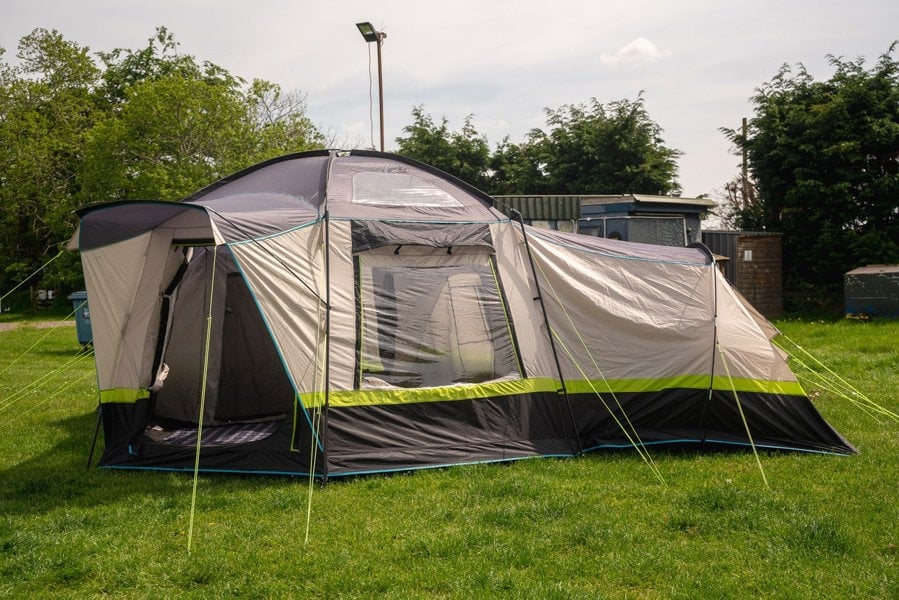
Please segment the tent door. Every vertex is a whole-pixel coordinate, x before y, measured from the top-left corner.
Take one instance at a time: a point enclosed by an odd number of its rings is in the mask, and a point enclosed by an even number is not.
[[[230,273],[227,279],[227,294],[223,319],[221,364],[215,420],[219,422],[228,422],[282,416],[290,410],[293,397],[293,391],[268,331],[265,326],[250,292],[239,273]]]

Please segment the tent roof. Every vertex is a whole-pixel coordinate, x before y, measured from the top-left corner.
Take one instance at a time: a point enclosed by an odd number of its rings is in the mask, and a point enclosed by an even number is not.
[[[491,222],[506,218],[493,208],[490,196],[443,172],[408,158],[379,152],[322,150],[288,155],[258,164],[213,183],[178,203],[155,201],[124,201],[90,206],[76,212],[82,221],[77,240],[82,250],[123,240],[154,228],[172,227],[174,242],[201,241],[241,241],[279,233],[318,221],[327,213],[332,219],[371,219],[420,222]]]

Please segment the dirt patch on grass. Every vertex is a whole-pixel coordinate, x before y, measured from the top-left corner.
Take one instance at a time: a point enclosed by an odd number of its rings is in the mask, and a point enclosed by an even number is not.
[[[34,327],[40,329],[50,329],[58,327],[64,327],[75,326],[75,320],[65,320],[61,321],[50,321],[30,322],[18,323],[20,322],[0,323],[0,332],[12,330],[25,326]]]

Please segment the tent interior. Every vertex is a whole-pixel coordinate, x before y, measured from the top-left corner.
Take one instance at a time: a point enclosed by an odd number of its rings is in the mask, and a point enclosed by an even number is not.
[[[223,439],[251,441],[273,431],[272,422],[284,421],[293,408],[294,392],[256,304],[227,250],[198,247],[184,249],[186,268],[179,270],[177,280],[172,282],[168,303],[164,304],[161,329],[157,342],[154,372],[160,373],[150,407],[147,433],[156,443],[196,444],[196,433],[189,440],[185,433],[199,425],[201,399],[204,405],[202,415],[204,427],[215,428],[204,432],[204,444],[221,444]],[[211,315],[208,357],[205,332],[208,315]],[[199,393],[206,369],[206,394]],[[210,280],[215,285],[210,306]],[[217,252],[216,261],[212,260],[212,252]],[[216,273],[212,278],[213,262]]]

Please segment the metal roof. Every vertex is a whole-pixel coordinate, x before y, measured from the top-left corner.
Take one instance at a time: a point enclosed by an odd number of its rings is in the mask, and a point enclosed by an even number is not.
[[[616,204],[624,202],[631,202],[635,204],[666,204],[692,206],[702,208],[713,208],[718,204],[713,200],[702,198],[690,198],[659,195],[633,194],[614,195],[580,196],[581,205],[595,205]]]
[[[846,273],[846,275],[877,274],[899,274],[899,265],[892,265],[874,264],[857,268]]]

